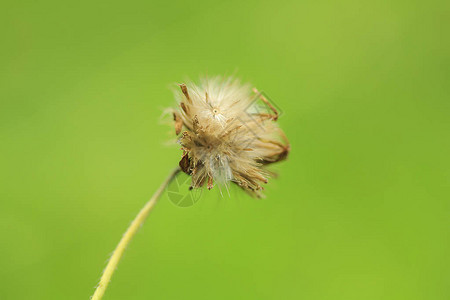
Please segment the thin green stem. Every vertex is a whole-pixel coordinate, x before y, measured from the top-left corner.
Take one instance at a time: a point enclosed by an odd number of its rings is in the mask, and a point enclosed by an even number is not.
[[[171,173],[141,210],[131,224],[124,234],[112,255],[103,273],[99,283],[95,290],[94,295],[90,298],[93,300],[98,300],[102,299],[107,287],[114,272],[126,248],[138,230],[144,222],[158,200],[162,194],[164,190],[175,177],[180,170],[180,168],[178,167],[171,172]]]

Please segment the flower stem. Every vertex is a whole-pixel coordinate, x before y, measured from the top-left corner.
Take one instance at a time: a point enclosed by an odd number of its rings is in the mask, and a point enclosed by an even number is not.
[[[124,234],[114,251],[103,273],[99,283],[97,286],[93,296],[90,298],[93,300],[100,300],[103,296],[111,278],[126,248],[140,227],[144,222],[152,209],[162,194],[164,190],[175,177],[180,170],[178,166],[177,168],[173,170],[167,178],[158,189],[155,193],[140,211]]]

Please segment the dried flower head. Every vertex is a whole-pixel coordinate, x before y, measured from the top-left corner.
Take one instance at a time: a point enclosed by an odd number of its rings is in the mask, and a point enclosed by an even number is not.
[[[212,79],[203,79],[200,85],[190,84],[179,84],[181,90],[176,94],[179,108],[173,112],[176,134],[180,135],[179,139],[183,152],[179,165],[185,173],[192,176],[191,188],[200,188],[206,183],[209,190],[214,186],[214,182],[223,184],[227,186],[229,182],[233,182],[252,195],[261,198],[262,183],[267,183],[270,172],[265,169],[266,165],[286,159],[290,148],[288,140],[282,131],[277,125],[278,113],[274,106],[260,93],[246,84],[241,84],[238,80],[230,78],[226,79],[217,77]]]

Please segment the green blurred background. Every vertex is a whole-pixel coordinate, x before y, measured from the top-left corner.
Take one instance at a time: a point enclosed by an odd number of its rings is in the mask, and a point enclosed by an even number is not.
[[[171,86],[187,78],[198,79],[201,74],[236,74],[265,92],[284,111],[280,121],[292,143],[290,159],[276,166],[281,176],[269,182],[264,200],[255,200],[233,188],[231,197],[220,197],[217,190],[206,192],[194,206],[184,208],[173,205],[165,194],[129,247],[105,295],[105,299],[450,299],[450,158],[449,35],[450,5],[448,1],[230,1],[226,2],[136,1],[5,1],[0,6],[1,37],[0,60],[0,202],[0,299],[89,299],[110,254],[133,217],[177,163],[181,153],[177,146],[166,146],[173,130],[159,122],[163,109],[174,104]]]

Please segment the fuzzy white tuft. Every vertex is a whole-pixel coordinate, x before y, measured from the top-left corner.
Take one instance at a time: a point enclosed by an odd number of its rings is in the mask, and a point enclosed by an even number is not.
[[[261,183],[267,183],[269,172],[265,171],[264,166],[287,158],[290,148],[288,140],[277,124],[278,112],[270,102],[259,92],[248,84],[241,84],[237,79],[216,77],[211,79],[203,79],[199,85],[191,83],[187,84],[180,84],[181,91],[177,93],[178,109],[173,112],[176,134],[181,134],[178,141],[182,146],[183,154],[180,164],[181,169],[186,173],[192,176],[191,188],[198,188],[207,183],[208,190],[212,188],[215,182],[226,184],[230,182],[235,183],[254,196],[260,197]],[[181,132],[184,126],[185,131]]]

